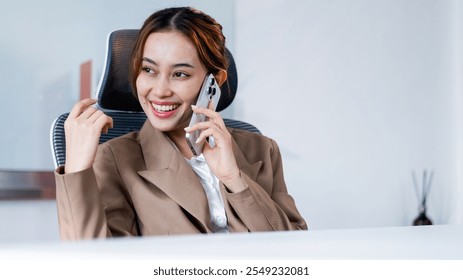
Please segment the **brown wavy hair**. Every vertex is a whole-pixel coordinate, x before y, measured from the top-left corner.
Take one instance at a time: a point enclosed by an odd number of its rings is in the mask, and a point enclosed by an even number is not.
[[[213,18],[206,14],[190,7],[178,7],[164,9],[156,12],[146,19],[140,31],[133,51],[131,63],[129,71],[130,83],[133,93],[137,98],[136,81],[141,69],[141,65],[143,57],[143,53],[146,40],[151,33],[166,31],[176,31],[181,33],[189,39],[195,46],[201,61],[209,73],[216,75],[220,70],[227,70],[228,66],[228,61],[225,55],[225,37],[222,32],[222,26],[218,23]]]

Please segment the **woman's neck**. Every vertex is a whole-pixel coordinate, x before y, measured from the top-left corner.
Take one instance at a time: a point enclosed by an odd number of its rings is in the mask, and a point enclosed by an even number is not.
[[[177,148],[185,158],[190,159],[194,156],[190,149],[186,140],[185,136],[185,132],[182,128],[182,130],[178,130],[166,132],[166,134],[169,138],[176,146]]]

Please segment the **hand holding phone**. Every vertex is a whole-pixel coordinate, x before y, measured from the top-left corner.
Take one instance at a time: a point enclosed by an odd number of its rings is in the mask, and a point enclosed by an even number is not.
[[[201,87],[196,104],[197,107],[204,108],[211,108],[211,106],[213,110],[216,110],[221,94],[220,88],[213,74],[208,74],[205,78]],[[203,149],[204,141],[197,143],[196,142],[198,138],[201,133],[201,130],[196,130],[190,133],[188,131],[185,136],[188,144],[191,150],[196,157],[201,154]],[[197,123],[206,121],[206,116],[201,114],[193,113],[189,126],[190,127]],[[212,103],[212,106],[208,105]]]

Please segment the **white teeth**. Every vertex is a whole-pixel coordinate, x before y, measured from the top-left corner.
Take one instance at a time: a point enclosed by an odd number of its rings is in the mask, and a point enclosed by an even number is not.
[[[153,108],[157,111],[162,112],[166,112],[174,110],[180,106],[176,104],[174,105],[159,105],[152,103]]]

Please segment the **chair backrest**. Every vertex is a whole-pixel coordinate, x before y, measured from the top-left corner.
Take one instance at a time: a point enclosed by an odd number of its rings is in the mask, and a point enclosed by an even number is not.
[[[97,91],[98,99],[98,107],[113,118],[114,127],[100,137],[100,144],[105,142],[111,139],[131,132],[140,130],[146,120],[146,116],[143,111],[138,101],[132,92],[129,81],[129,64],[131,59],[132,53],[138,34],[138,29],[127,29],[123,30],[117,30],[110,33],[107,40],[106,58],[104,67]],[[58,117],[52,125],[50,134],[51,140],[52,151],[54,158],[55,167],[65,164],[65,144],[64,123],[69,113],[65,113]],[[227,48],[227,57],[229,64],[227,71],[227,81],[221,88],[222,95],[216,111],[221,111],[229,106],[233,100],[237,91],[238,79],[236,66],[232,55]],[[224,119],[226,126],[261,133],[256,127],[248,123],[231,119]]]

